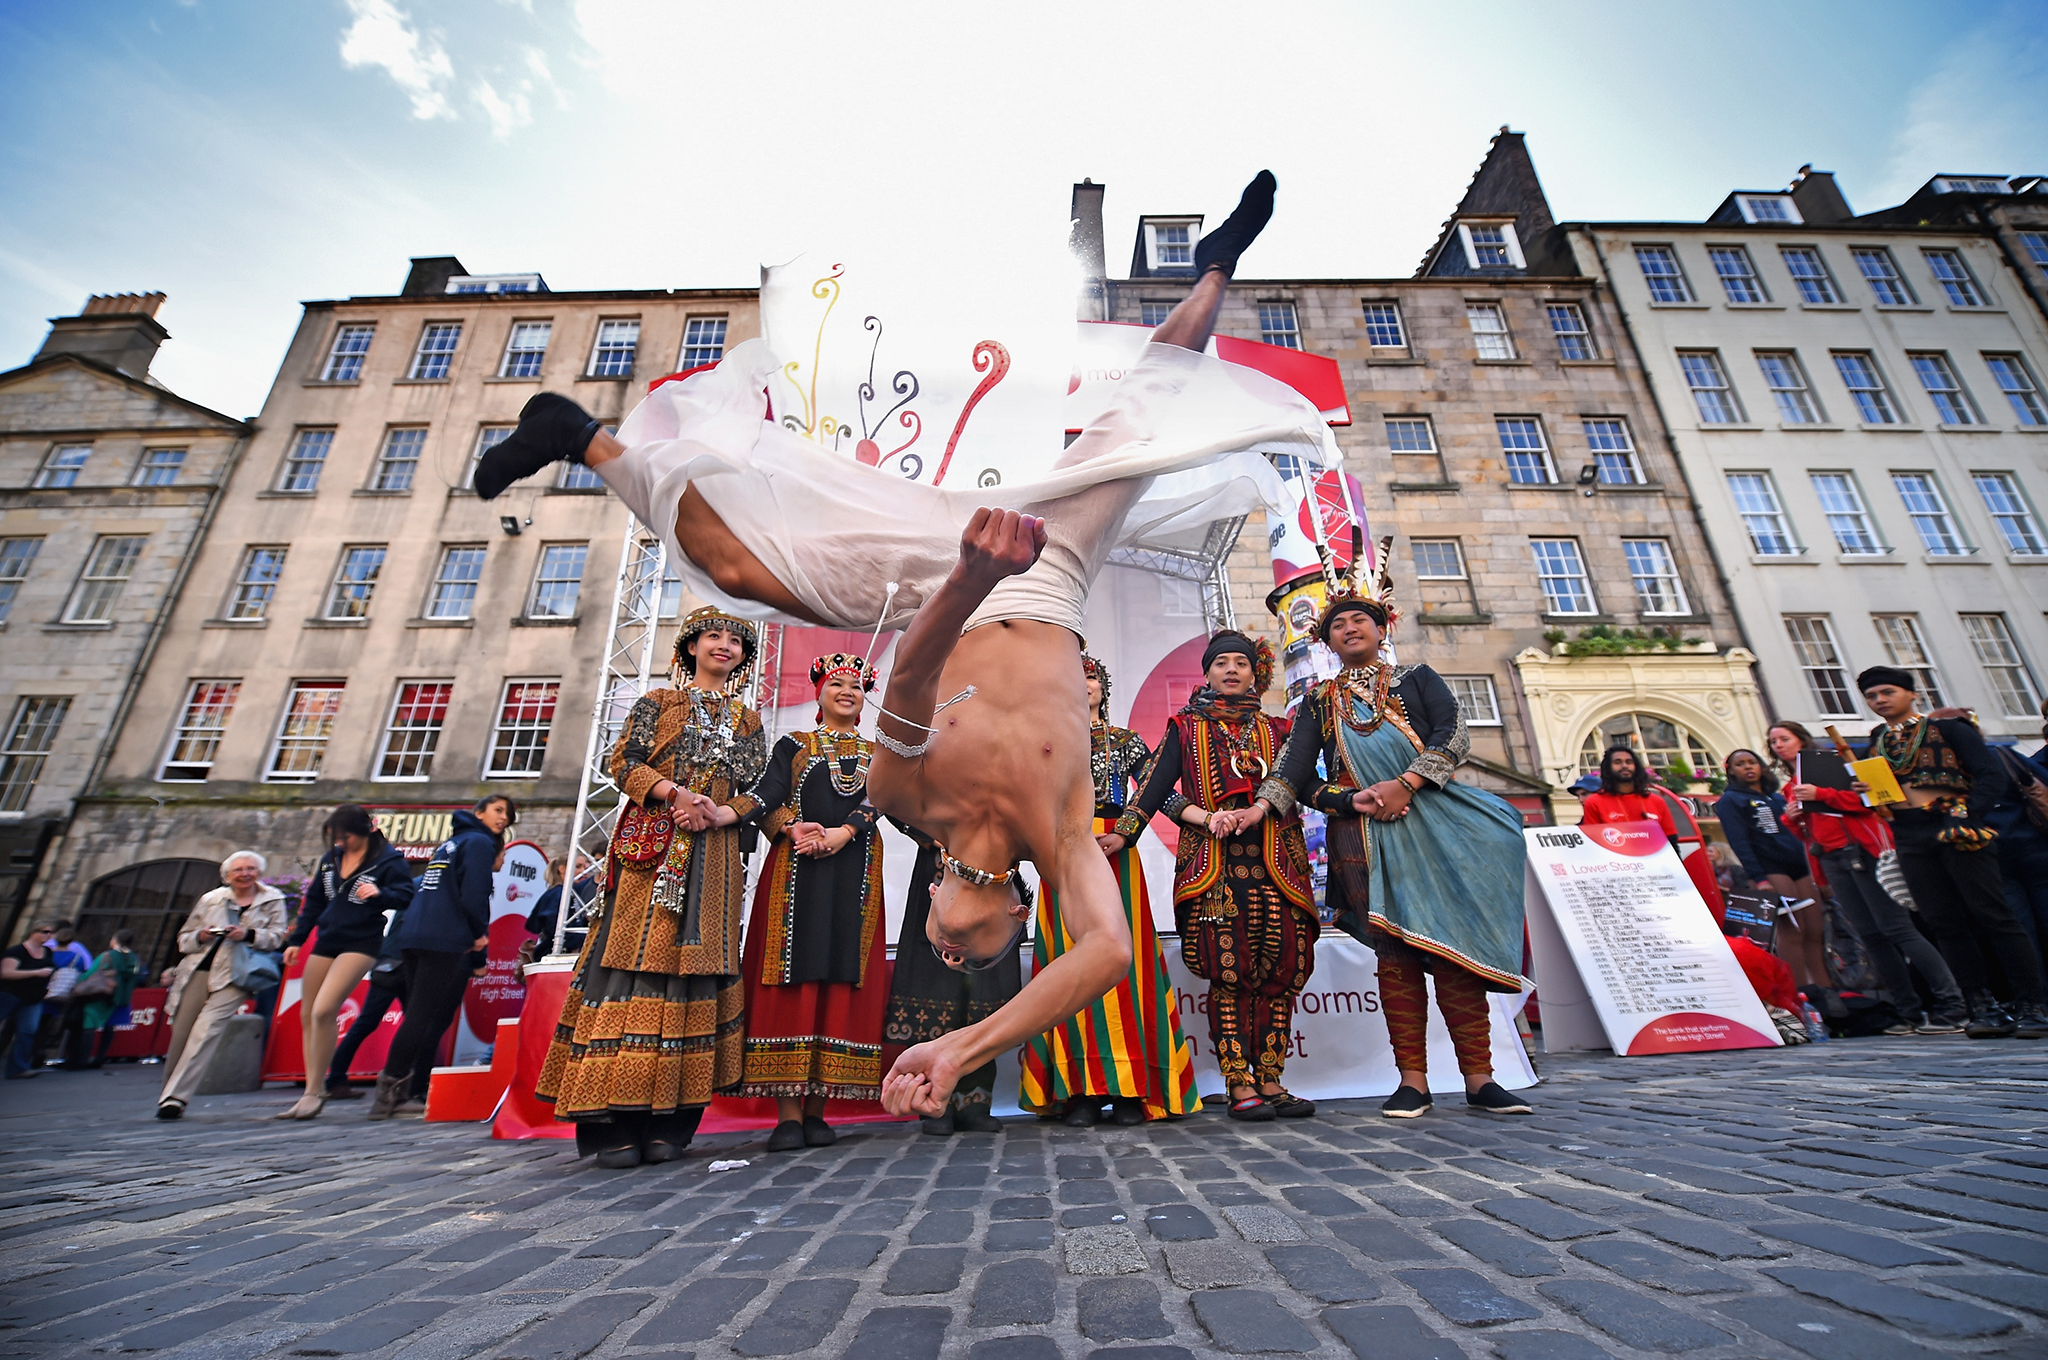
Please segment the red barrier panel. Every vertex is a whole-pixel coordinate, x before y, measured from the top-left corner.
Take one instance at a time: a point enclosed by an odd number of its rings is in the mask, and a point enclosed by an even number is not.
[[[171,1041],[171,1024],[163,1012],[169,989],[150,987],[135,989],[131,995],[129,1023],[114,1026],[115,1034],[108,1052],[108,1057],[135,1059],[166,1055]]]
[[[493,1121],[493,1139],[574,1138],[573,1124],[555,1121],[551,1104],[539,1100],[534,1093],[573,974],[573,963],[533,964],[526,971],[526,995],[518,1028],[517,1052],[511,1083]]]

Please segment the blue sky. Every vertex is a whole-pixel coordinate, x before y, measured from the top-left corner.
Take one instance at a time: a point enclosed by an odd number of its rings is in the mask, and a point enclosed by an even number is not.
[[[1781,186],[1803,162],[1834,171],[1859,211],[1892,204],[1936,172],[2048,173],[2048,3],[1564,4],[1036,3],[1008,8],[955,4],[684,3],[680,0],[0,0],[0,368],[31,358],[51,316],[75,312],[88,293],[164,289],[170,341],[154,371],[172,389],[238,416],[258,410],[304,299],[395,292],[412,254],[455,254],[477,272],[540,270],[555,288],[751,285],[759,267],[815,246],[854,256],[915,250],[935,268],[960,269],[964,293],[1005,286],[1004,261],[1062,236],[1070,185],[1085,176],[1107,184],[1111,272],[1122,269],[1139,212],[1226,211],[1243,181],[1263,164],[1281,178],[1281,210],[1245,270],[1264,277],[1409,274],[1502,123],[1524,132],[1559,218],[1703,218],[1730,189]]]

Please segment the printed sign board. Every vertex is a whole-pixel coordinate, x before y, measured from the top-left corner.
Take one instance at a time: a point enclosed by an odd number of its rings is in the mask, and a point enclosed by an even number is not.
[[[1782,1041],[1669,841],[1655,822],[1623,822],[1593,826],[1526,828],[1525,907],[1543,1017],[1546,1052],[1609,1048],[1618,1056],[1781,1046]]]
[[[455,1039],[452,1064],[460,1066],[489,1062],[500,1019],[517,1019],[527,994],[518,959],[520,947],[529,938],[524,922],[545,889],[548,864],[544,851],[533,841],[519,840],[507,845],[493,879],[486,973],[469,981]]]

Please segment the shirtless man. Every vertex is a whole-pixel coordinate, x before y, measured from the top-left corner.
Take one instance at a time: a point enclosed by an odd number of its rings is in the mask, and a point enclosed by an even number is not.
[[[941,1114],[960,1075],[1074,1015],[1117,984],[1131,967],[1130,937],[1112,870],[1092,833],[1094,797],[1080,640],[1072,628],[1007,611],[1011,602],[1066,595],[1062,616],[1073,618],[1114,532],[1143,489],[1141,481],[1103,482],[1050,503],[1046,517],[984,507],[974,513],[961,538],[958,562],[920,607],[897,647],[868,782],[876,808],[928,831],[946,851],[927,930],[932,947],[951,967],[974,970],[1016,947],[1031,909],[1015,866],[1029,858],[1043,882],[1057,890],[1074,947],[1033,977],[1016,997],[984,1021],[905,1051],[885,1080],[882,1103],[893,1113]],[[600,471],[627,448],[567,399],[543,393],[527,404],[519,430],[484,455],[474,481],[484,498],[566,456]],[[1150,338],[1155,344],[1200,352],[1206,345],[1238,258],[1270,218],[1274,180],[1262,171],[1230,218],[1198,243],[1195,286]],[[829,623],[763,564],[692,485],[675,511],[675,540],[720,590],[814,622]],[[1086,433],[1055,468],[1075,467],[1092,456]],[[1030,582],[1004,583],[1029,571],[1047,559]]]

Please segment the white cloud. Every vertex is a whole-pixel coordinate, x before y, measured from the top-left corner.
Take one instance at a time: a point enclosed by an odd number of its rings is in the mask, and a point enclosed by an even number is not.
[[[558,109],[566,112],[570,106],[567,94],[554,79],[545,55],[540,49],[529,45],[523,48],[526,65],[538,83],[552,92]]]
[[[453,64],[437,39],[413,27],[410,16],[396,8],[391,0],[346,0],[355,20],[342,36],[341,57],[348,67],[374,66],[382,68],[411,99],[413,116],[422,120],[457,117],[442,87],[454,78]]]
[[[1906,100],[1878,197],[1886,201],[1901,201],[1937,173],[2039,173],[2038,113],[2048,93],[2048,40],[2021,20],[2023,7],[2015,5],[1952,42]]]
[[[507,138],[514,130],[529,125],[532,121],[529,96],[526,92],[528,82],[522,82],[521,88],[512,92],[509,99],[500,95],[487,79],[479,78],[471,91],[474,97],[483,108],[492,126],[493,135],[500,139]]]

